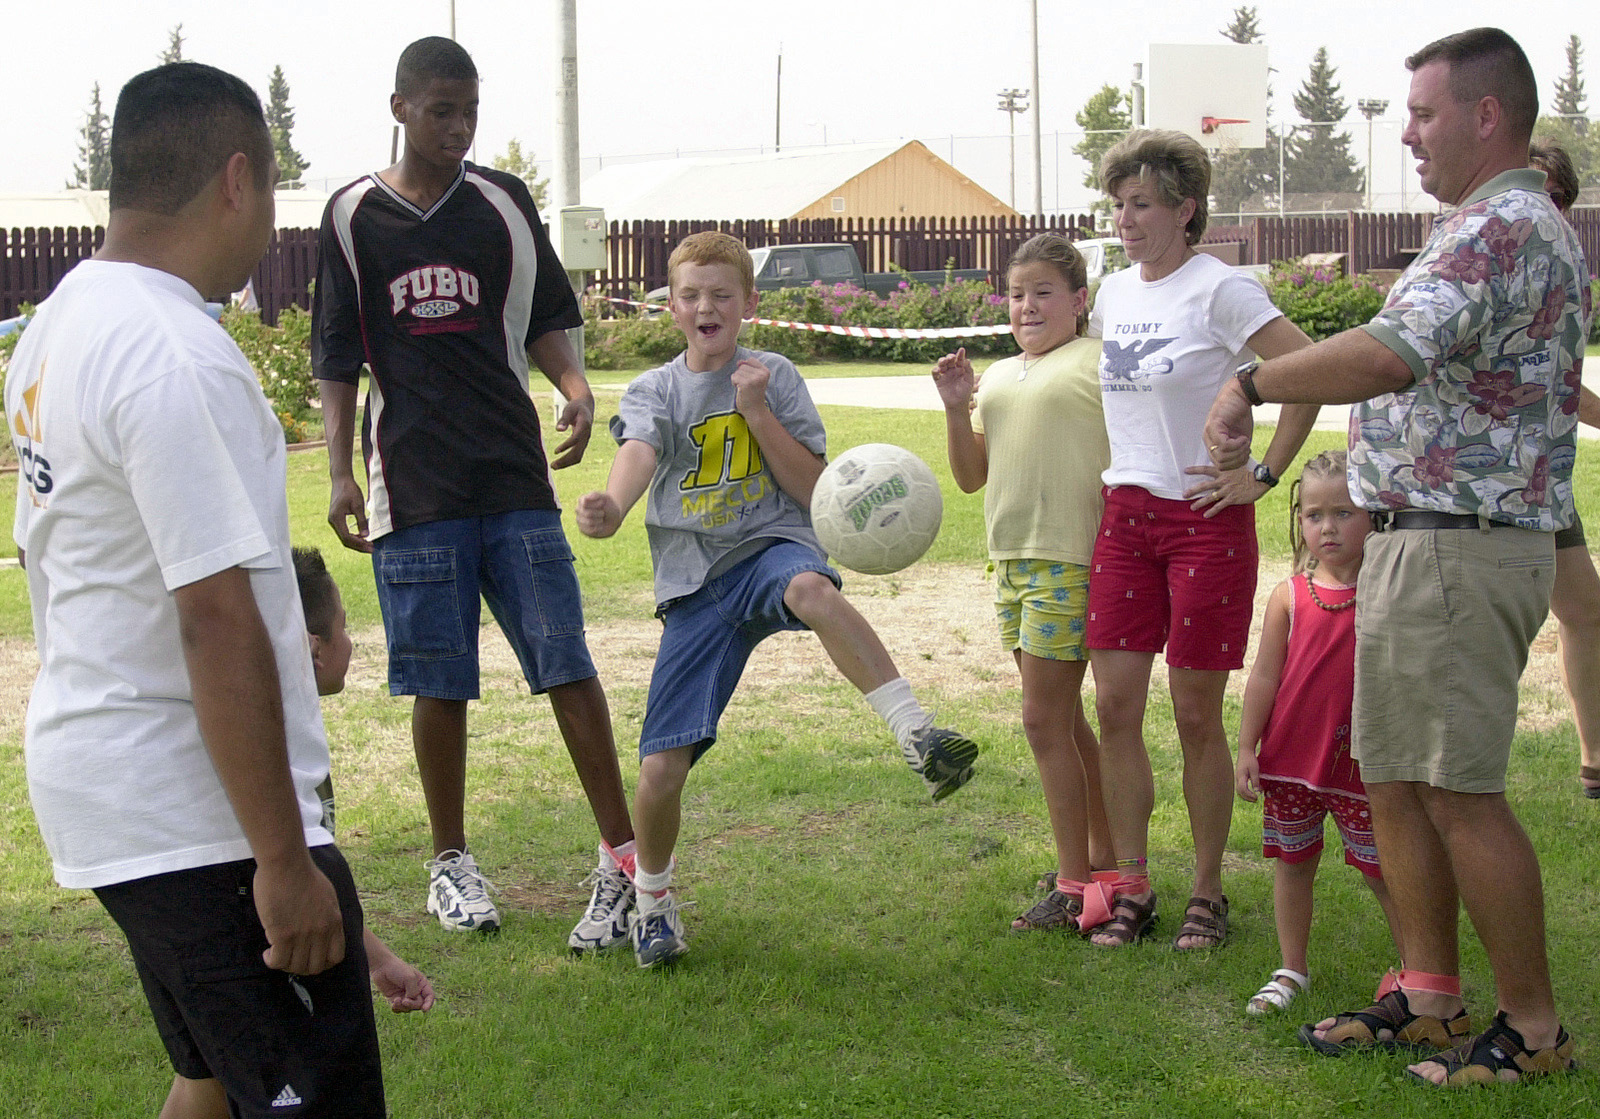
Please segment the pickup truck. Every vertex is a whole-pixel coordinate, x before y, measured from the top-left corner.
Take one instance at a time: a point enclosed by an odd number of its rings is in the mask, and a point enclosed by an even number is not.
[[[846,282],[881,296],[891,294],[903,281],[910,280],[931,285],[944,284],[947,273],[943,270],[908,272],[864,273],[854,246],[840,243],[829,243],[768,246],[751,250],[758,292],[808,285],[818,281],[829,285]],[[986,269],[957,269],[948,274],[955,280],[989,282]],[[665,302],[670,291],[663,286],[647,293],[646,300],[653,302]]]

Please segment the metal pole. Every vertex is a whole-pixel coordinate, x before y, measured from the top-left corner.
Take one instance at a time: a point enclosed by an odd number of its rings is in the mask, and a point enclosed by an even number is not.
[[[557,0],[558,81],[556,100],[557,149],[555,187],[558,208],[578,205],[580,201],[580,141],[577,66],[577,29],[576,0]],[[566,331],[582,368],[585,348],[583,326]],[[574,291],[581,293],[585,283],[584,272],[568,270],[567,274]],[[558,413],[565,403],[558,390],[553,396]]]
[[[449,8],[450,18],[450,37],[452,41],[456,40],[456,9],[455,0],[450,0]]]
[[[782,71],[782,54],[780,45],[777,57],[775,107],[775,139],[774,143],[775,153],[781,150],[781,93]]]
[[[557,0],[558,83],[556,97],[557,154],[556,159],[556,197],[558,206],[570,206],[580,204],[580,146],[579,139],[577,29],[576,0]]]
[[[1043,218],[1041,130],[1040,109],[1039,39],[1038,22],[1038,0],[1031,0],[1031,51],[1032,73],[1032,149],[1034,180],[1033,207],[1035,218]]]

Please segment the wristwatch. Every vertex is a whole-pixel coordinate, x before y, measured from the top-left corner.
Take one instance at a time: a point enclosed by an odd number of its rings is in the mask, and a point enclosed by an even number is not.
[[[1269,489],[1279,484],[1279,478],[1274,475],[1269,467],[1263,462],[1258,462],[1250,470],[1257,481],[1263,484]]]
[[[1254,375],[1261,364],[1259,360],[1254,360],[1238,367],[1235,376],[1248,402],[1253,406],[1258,406],[1264,403],[1254,384]]]

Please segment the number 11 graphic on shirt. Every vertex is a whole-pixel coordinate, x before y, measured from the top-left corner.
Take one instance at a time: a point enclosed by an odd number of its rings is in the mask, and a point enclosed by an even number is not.
[[[717,485],[724,481],[739,481],[760,473],[764,465],[760,450],[743,417],[736,410],[709,416],[689,429],[690,438],[700,450],[699,463],[680,482],[680,490],[688,490]]]

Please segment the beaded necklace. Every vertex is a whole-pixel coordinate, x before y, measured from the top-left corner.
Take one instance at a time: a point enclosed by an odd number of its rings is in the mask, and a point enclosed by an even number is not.
[[[1314,580],[1308,574],[1307,581],[1307,587],[1310,598],[1320,608],[1329,612],[1337,612],[1346,610],[1355,606],[1357,600],[1353,596],[1345,602],[1334,604],[1328,604],[1321,599],[1317,592],[1317,586]]]

